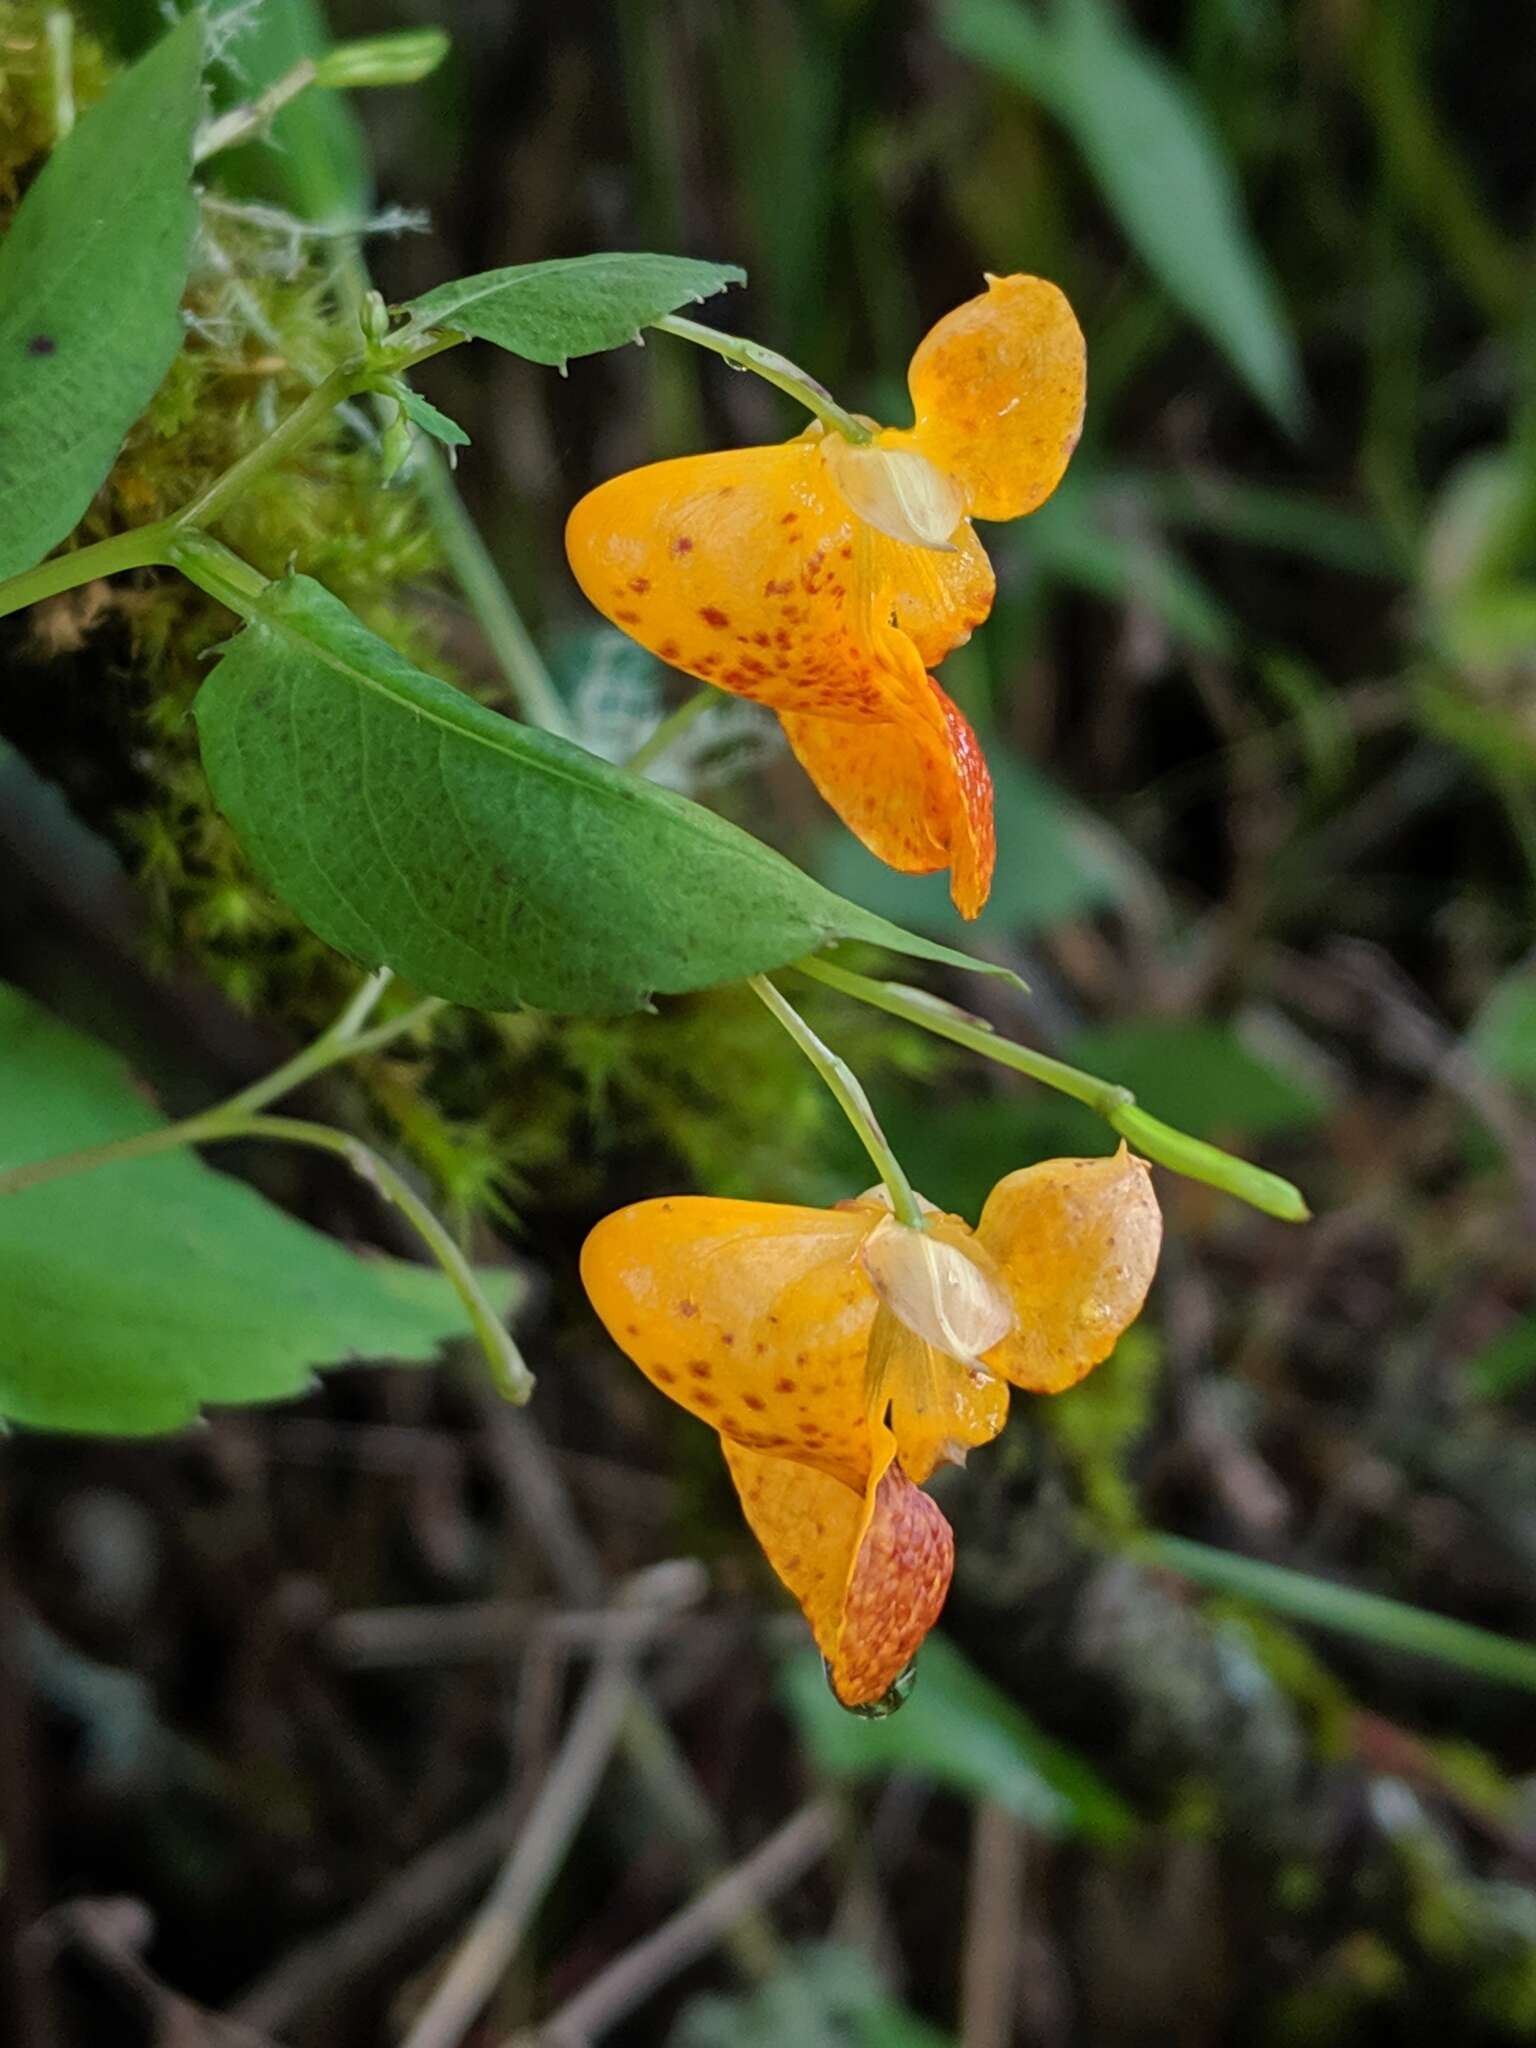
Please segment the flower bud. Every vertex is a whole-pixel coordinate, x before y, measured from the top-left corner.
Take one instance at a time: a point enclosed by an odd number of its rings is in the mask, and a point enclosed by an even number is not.
[[[369,289],[365,294],[359,308],[359,325],[366,340],[375,345],[384,341],[388,335],[390,323],[387,305],[382,294],[376,289]]]
[[[438,67],[450,48],[450,37],[441,29],[429,28],[345,41],[331,47],[315,60],[314,83],[332,89],[384,86],[405,86],[421,81]]]

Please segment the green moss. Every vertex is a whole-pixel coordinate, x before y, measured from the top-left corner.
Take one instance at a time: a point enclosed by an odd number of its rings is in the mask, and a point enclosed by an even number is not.
[[[1128,1464],[1135,1447],[1150,1426],[1161,1366],[1161,1345],[1155,1333],[1146,1325],[1136,1324],[1120,1340],[1112,1356],[1075,1387],[1060,1396],[1033,1404],[1030,1413],[1051,1435],[1075,1473],[1086,1510],[1100,1530],[1119,1539],[1134,1534],[1142,1523]]]

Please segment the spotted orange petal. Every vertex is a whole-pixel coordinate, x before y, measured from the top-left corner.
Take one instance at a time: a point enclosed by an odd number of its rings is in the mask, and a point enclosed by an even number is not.
[[[852,832],[881,860],[902,873],[925,873],[948,866],[955,903],[965,917],[975,917],[988,899],[996,852],[992,781],[981,748],[969,723],[936,681],[919,673],[913,689],[925,686],[931,694],[921,714],[897,721],[851,723],[785,714],[781,719],[790,745],[818,790]]]
[[[581,1254],[581,1277],[592,1304],[616,1343],[664,1393],[738,1444],[810,1467],[860,1491],[871,1471],[870,1426],[866,1412],[865,1359],[877,1301],[856,1254],[878,1215],[702,1197],[677,1197],[634,1204],[605,1217],[591,1232]]]
[[[725,1441],[725,1452],[748,1522],[777,1574],[798,1601],[831,1672],[834,1690],[846,1706],[879,1701],[910,1661],[942,1609],[953,1570],[953,1535],[940,1510],[893,1463],[894,1442],[882,1431],[869,1481],[856,1491],[825,1475]]]
[[[601,484],[578,503],[568,519],[565,546],[578,583],[595,607],[663,660],[696,677],[783,711],[852,718],[891,715],[891,679],[884,675],[871,642],[868,594],[855,588],[856,543],[867,532],[835,490],[815,440],[803,437],[783,444],[702,454],[647,466]]]
[[[1051,494],[1062,476],[1080,434],[1086,395],[1086,358],[1083,337],[1067,300],[1054,285],[1030,275],[988,278],[988,290],[942,317],[919,345],[908,370],[916,424],[907,440],[960,484],[972,515],[989,520],[1008,520],[1033,511]]]
[[[1025,1391],[1054,1393],[1073,1385],[1112,1351],[1119,1337],[1140,1312],[1154,1274],[1161,1242],[1161,1217],[1147,1164],[1123,1147],[1112,1157],[1052,1160],[1012,1173],[998,1183],[987,1200],[976,1235],[1005,1275],[1018,1317],[1018,1329],[984,1356],[986,1364]]]

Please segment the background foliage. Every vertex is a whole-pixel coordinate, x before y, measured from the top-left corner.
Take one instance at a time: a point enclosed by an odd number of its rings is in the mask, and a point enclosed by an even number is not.
[[[852,408],[898,419],[911,346],[986,270],[1038,270],[1068,290],[1090,342],[1089,428],[1065,486],[1031,521],[995,532],[998,612],[944,674],[987,737],[1001,791],[999,888],[974,937],[1033,991],[944,984],[1010,1031],[1133,1086],[1149,1108],[1300,1179],[1320,1219],[1299,1233],[1164,1176],[1170,1247],[1150,1316],[1081,1390],[1031,1408],[945,1492],[962,1570],[911,1707],[878,1732],[827,1714],[704,1438],[604,1348],[570,1281],[581,1231],[615,1201],[673,1186],[828,1200],[868,1178],[792,1050],[738,990],[615,1021],[455,1013],[315,1097],[422,1177],[480,1258],[526,1269],[523,1335],[542,1383],[528,1423],[487,1408],[468,1373],[355,1372],[302,1403],[137,1447],[19,1434],[2,1451],[9,1553],[0,1725],[30,1730],[3,1804],[9,1916],[114,1893],[147,1902],[154,1930],[57,1915],[14,1984],[72,2040],[172,2025],[158,1983],[298,2046],[399,2038],[503,1845],[461,1833],[546,1784],[577,1649],[550,1617],[661,1558],[704,1558],[710,1593],[663,1629],[646,1666],[658,1716],[609,1777],[500,1997],[487,2040],[548,2014],[804,1801],[826,1800],[835,1849],[719,1952],[677,1971],[612,2038],[1066,2044],[1519,2041],[1536,2025],[1536,1760],[1527,1692],[1412,1653],[1412,1623],[1371,1630],[1240,1576],[1199,1591],[1200,1554],[1157,1547],[1159,1531],[1529,1640],[1536,1622],[1536,592],[1529,123],[1536,57],[1521,8],[1437,9],[1426,1],[616,0],[614,5],[445,10],[454,53],[423,87],[358,99],[309,96],[205,203],[187,343],[86,518],[92,538],[162,515],[222,469],[306,391],[365,215],[368,264],[393,300],[467,272],[616,246],[744,264],[750,283],[719,318],[806,363]],[[333,1012],[356,978],[253,879],[210,800],[186,711],[226,615],[172,579],[91,587],[0,626],[0,974],[62,1020],[56,1062],[101,1073],[80,1032],[119,1047],[172,1115],[240,1086]],[[622,757],[674,684],[584,615],[559,551],[563,513],[586,485],[630,463],[799,424],[768,388],[662,338],[551,372],[482,348],[427,366],[421,388],[470,432],[459,479],[589,745]],[[378,492],[376,458],[338,431],[256,492],[228,536],[272,575],[296,561],[417,665],[506,708],[491,651],[444,579],[421,482]],[[915,1183],[970,1214],[993,1178],[1032,1156],[1105,1144],[1095,1120],[817,991],[812,1013],[868,1080]],[[944,896],[864,862],[751,713],[728,705],[698,727],[670,777],[875,911],[954,941]],[[386,1215],[325,1165],[241,1158],[269,1228],[397,1251]],[[0,7],[0,208],[27,187],[52,139],[42,13]],[[448,1840],[460,1878],[349,1963],[332,1933]],[[284,68],[316,25],[302,6],[270,6],[223,57],[226,99]],[[157,22],[103,0],[72,46],[81,104]],[[81,1245],[132,1256],[80,1185]],[[333,25],[366,34],[420,18],[358,0]],[[438,1310],[377,1299],[427,1347]]]

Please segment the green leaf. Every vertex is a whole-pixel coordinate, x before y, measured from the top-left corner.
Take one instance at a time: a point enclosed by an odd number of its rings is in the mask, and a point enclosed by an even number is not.
[[[604,253],[500,269],[445,283],[404,308],[418,327],[446,327],[488,341],[529,360],[564,369],[569,358],[605,351],[638,339],[641,328],[655,319],[745,280],[745,272],[736,266],[654,254]]]
[[[1071,132],[1119,225],[1170,296],[1217,341],[1254,393],[1284,425],[1295,428],[1301,409],[1301,387],[1294,346],[1271,279],[1245,222],[1235,180],[1206,112],[1184,82],[1101,0],[1059,0],[1045,21],[1010,0],[951,0],[942,17],[945,34],[954,46],[1043,101]]]
[[[1069,584],[1116,603],[1137,606],[1159,618],[1174,636],[1201,652],[1231,657],[1238,638],[1233,618],[1185,563],[1145,532],[1128,535],[1111,531],[1098,515],[1106,495],[1072,479],[1032,519],[1020,546],[1032,566]]]
[[[153,396],[182,345],[179,301],[188,272],[197,211],[190,178],[193,137],[201,106],[202,18],[194,13],[126,73],[55,151],[22,201],[0,254],[0,578],[28,569],[65,538],[83,516],[128,431]]]
[[[362,1260],[272,1206],[255,1192],[184,1151],[107,1166],[0,1198],[0,1418],[47,1429],[137,1435],[176,1429],[207,1404],[247,1404],[305,1392],[315,1367],[353,1358],[429,1361],[444,1340],[468,1333],[460,1301],[440,1273],[382,1258]],[[0,983],[0,1167],[16,1166],[161,1126],[115,1053],[50,1017],[15,990]],[[507,1307],[517,1278],[485,1275]]]
[[[407,416],[415,425],[434,439],[450,447],[468,446],[471,438],[462,426],[408,386],[401,383],[391,388],[391,392]]]
[[[326,941],[371,968],[387,964],[419,988],[484,1010],[526,1006],[567,1013],[612,1013],[643,1007],[653,991],[672,993],[718,984],[782,964],[838,938],[858,938],[914,956],[975,968],[981,964],[907,933],[831,894],[763,844],[704,809],[542,731],[516,724],[410,665],[313,580],[296,576],[266,589],[253,621],[231,645],[195,700],[203,755],[214,793],[262,877]]]
[[[1532,1097],[1536,1097],[1536,963],[1522,967],[1503,979],[1493,990],[1471,1026],[1468,1036],[1469,1049],[1489,1071]]]
[[[1518,1393],[1536,1379],[1536,1312],[1517,1318],[1462,1364],[1462,1382],[1474,1396],[1484,1399],[1497,1399]]]
[[[919,1655],[915,1687],[900,1710],[877,1722],[847,1713],[830,1694],[819,1655],[799,1652],[786,1662],[780,1690],[817,1768],[831,1778],[849,1780],[908,1771],[967,1796],[995,1801],[1027,1824],[1053,1836],[1079,1836],[1107,1842],[1125,1838],[1135,1826],[1134,1817],[1114,1789],[1078,1753],[1045,1736],[1011,1700],[972,1666],[944,1636],[930,1636]]]
[[[1129,861],[1108,829],[999,742],[985,746],[994,784],[998,863],[991,896],[978,921],[967,923],[953,905],[945,875],[906,877],[884,866],[845,831],[829,832],[817,848],[813,866],[826,885],[878,914],[905,917],[922,929],[958,938],[972,932],[1027,936],[1119,902],[1129,892]]]
[[[1073,1064],[1131,1089],[1141,1107],[1199,1139],[1232,1133],[1249,1139],[1313,1129],[1325,1112],[1327,1103],[1312,1080],[1267,1051],[1253,1050],[1231,1025],[1207,1020],[1139,1019],[1076,1033],[1061,1054]]]
[[[213,159],[212,175],[225,190],[271,201],[310,221],[361,221],[372,203],[373,191],[364,131],[353,109],[340,94],[312,89],[282,108],[263,137]],[[222,110],[251,100],[306,59],[318,59],[332,44],[324,13],[315,0],[264,0],[253,9],[242,0],[232,0],[219,14],[240,14],[241,24],[216,72],[216,102]]]
[[[781,2048],[789,2041],[797,2048],[953,2048],[953,2040],[894,2002],[868,1958],[857,1950],[820,1944],[796,1947],[751,1991],[734,1995],[706,1994],[690,1999],[667,2036],[666,2048]]]

